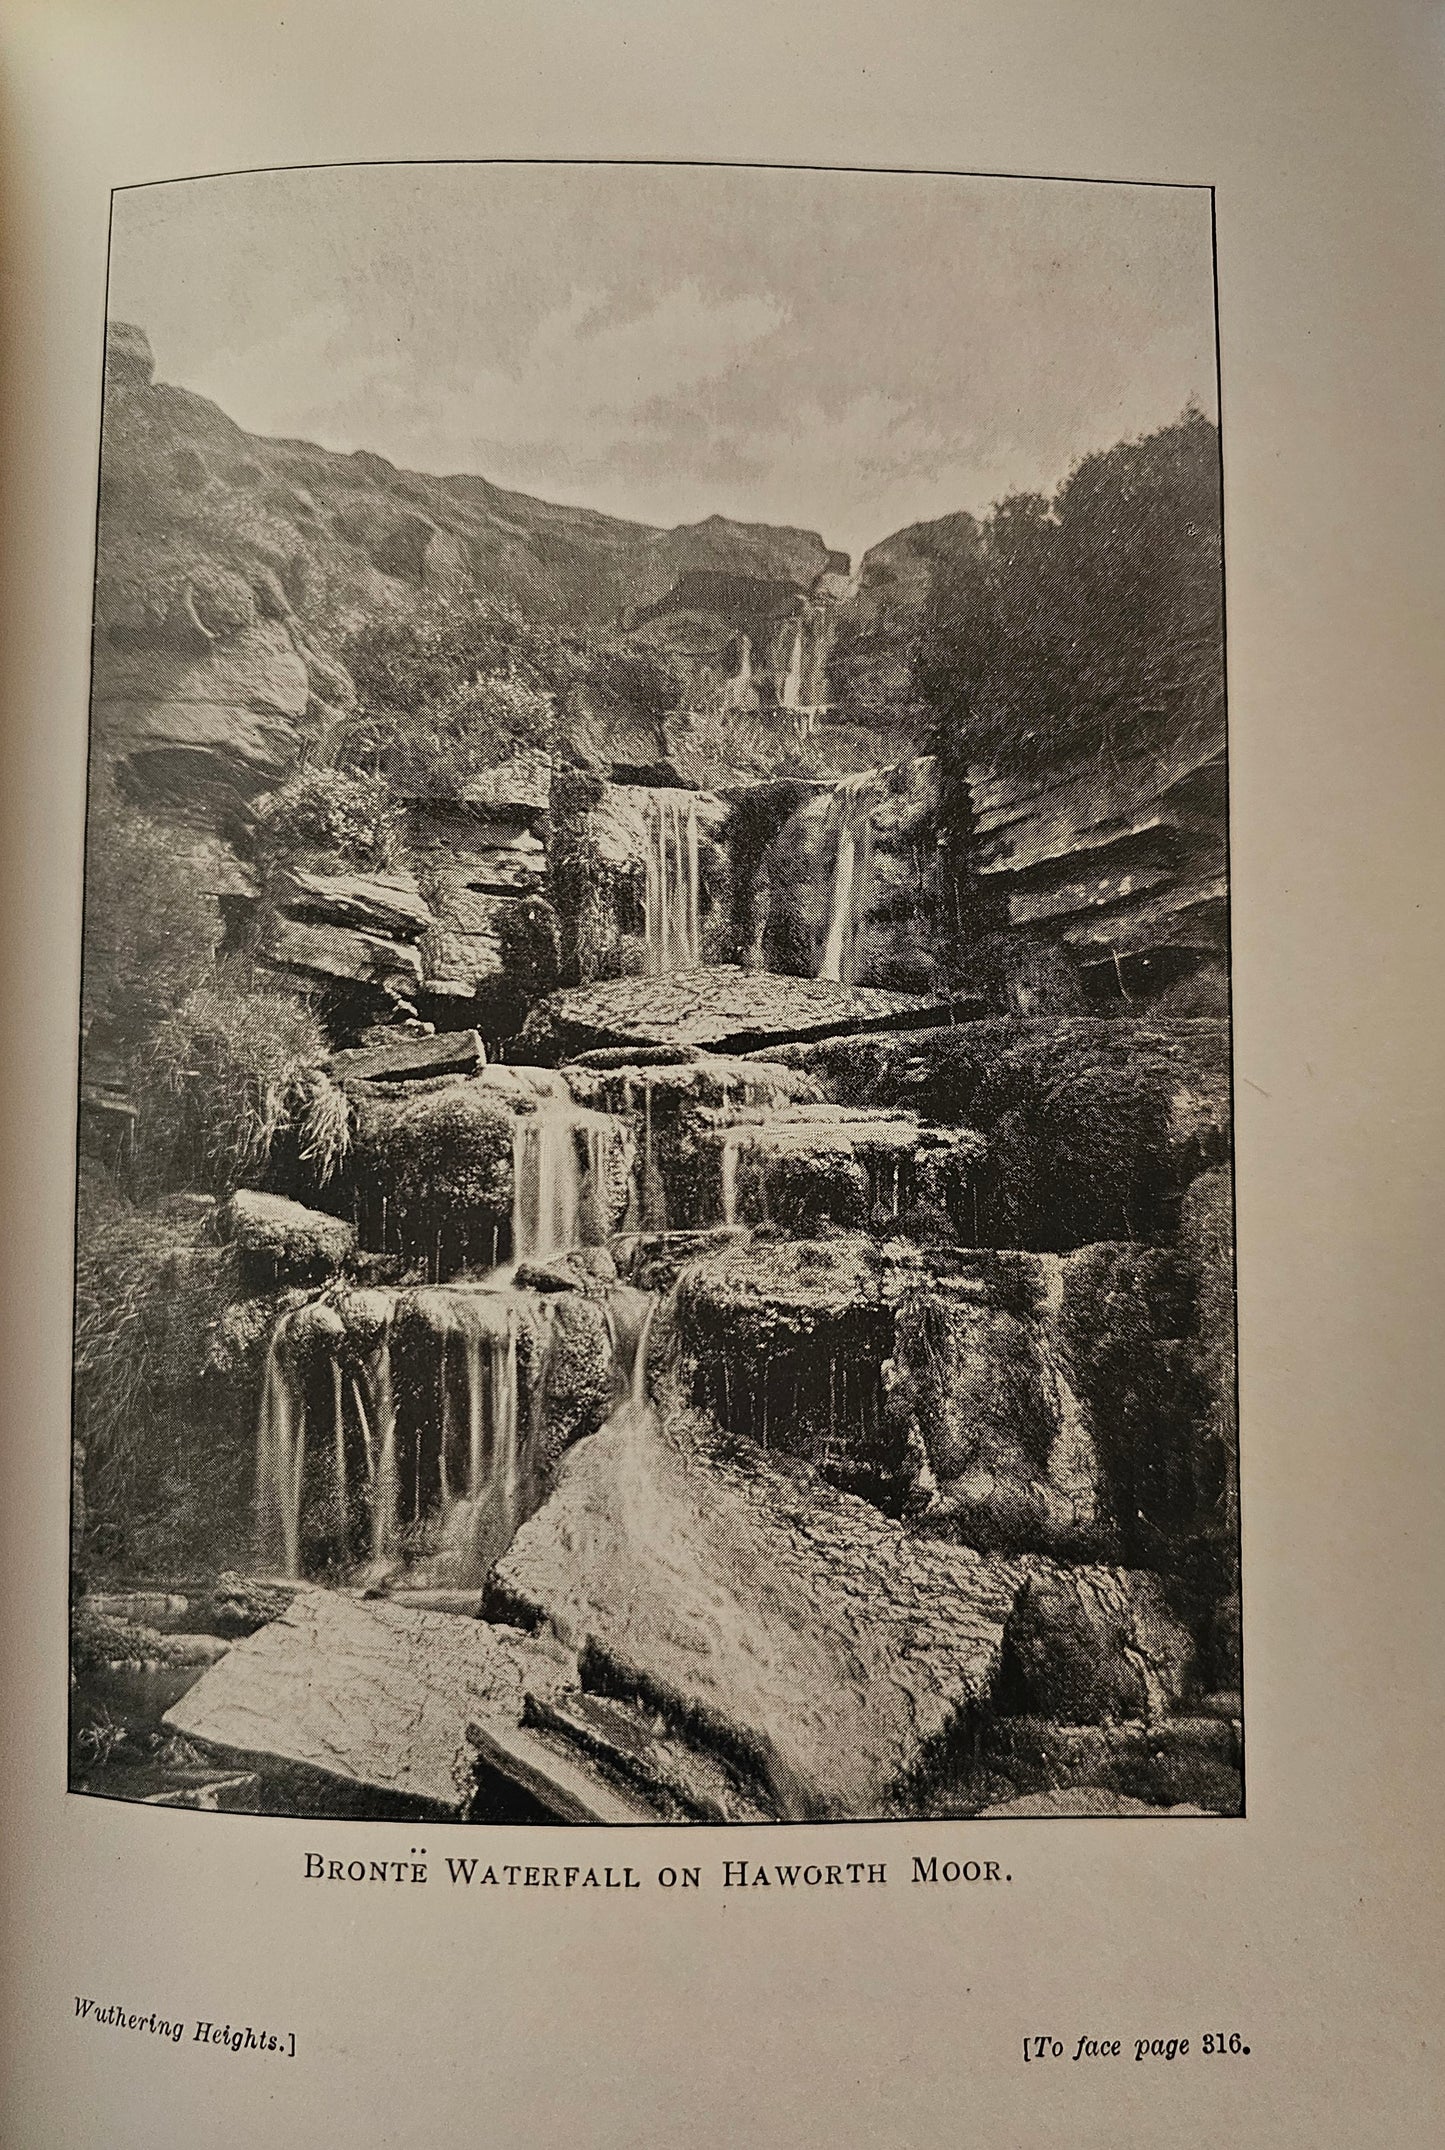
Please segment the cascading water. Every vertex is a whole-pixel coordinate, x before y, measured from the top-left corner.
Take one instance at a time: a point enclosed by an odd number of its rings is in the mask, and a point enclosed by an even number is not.
[[[621,1284],[608,1297],[606,1315],[612,1350],[614,1408],[625,1405],[644,1406],[648,1399],[647,1368],[652,1328],[660,1302],[656,1294]]]
[[[582,1186],[575,1135],[577,1116],[569,1107],[544,1102],[534,1113],[519,1116],[513,1140],[513,1255],[515,1260],[541,1259],[578,1243],[582,1210]]]
[[[856,983],[860,931],[866,915],[870,891],[872,855],[872,808],[877,772],[872,770],[854,773],[838,785],[830,802],[827,825],[834,862],[828,918],[817,976],[847,983]]]
[[[515,1285],[518,1268],[603,1239],[613,1220],[611,1188],[628,1152],[614,1117],[576,1105],[561,1075],[523,1070],[514,1072],[512,1259],[483,1278],[394,1290],[333,1289],[280,1317],[269,1341],[258,1416],[258,1546],[264,1563],[294,1577],[384,1572],[402,1560],[411,1579],[473,1584],[506,1546],[541,1494],[551,1303],[543,1293]]]
[[[696,967],[701,963],[699,830],[695,798],[688,794],[682,806],[676,793],[654,792],[648,807],[644,881],[644,932],[646,973],[655,976]]]
[[[797,623],[786,672],[781,686],[780,706],[790,711],[800,709],[803,670],[804,622],[801,616]]]
[[[520,1427],[518,1346],[519,1313],[513,1294],[477,1288],[449,1295],[452,1326],[442,1335],[439,1550],[427,1564],[433,1579],[460,1586],[479,1582],[494,1559],[510,1543],[530,1507],[526,1461]]]
[[[300,1574],[300,1514],[305,1435],[305,1400],[284,1357],[287,1322],[283,1319],[275,1328],[269,1344],[263,1382],[258,1434],[258,1533],[262,1558],[291,1578]]]

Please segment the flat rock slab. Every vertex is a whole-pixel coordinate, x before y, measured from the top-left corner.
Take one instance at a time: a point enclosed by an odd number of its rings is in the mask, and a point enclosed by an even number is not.
[[[516,1633],[465,1618],[305,1588],[276,1620],[233,1648],[166,1714],[165,1727],[248,1769],[301,1769],[350,1787],[463,1817],[471,1799],[475,1758],[468,1732],[490,1727],[503,1738],[519,1729],[527,1692],[550,1697],[576,1681],[572,1666]]]
[[[926,997],[844,984],[834,980],[794,977],[715,965],[653,977],[619,979],[555,993],[529,1019],[529,1034],[549,1037],[562,1058],[608,1046],[634,1044],[744,1051],[765,1047],[772,1042],[948,1021],[948,1010]]]
[[[473,1028],[424,1037],[399,1036],[394,1040],[335,1053],[332,1063],[337,1078],[343,1085],[356,1081],[388,1083],[431,1079],[447,1073],[471,1074],[485,1065],[485,1053],[480,1036]]]
[[[732,1454],[681,1413],[665,1431],[654,1412],[626,1409],[562,1460],[553,1496],[522,1530],[493,1573],[488,1602],[508,1617],[551,1630],[583,1659],[585,1685],[646,1700],[691,1738],[739,1766],[769,1808],[787,1818],[869,1818],[909,1811],[911,1784],[938,1748],[966,1734],[972,1711],[991,1695],[1009,1613],[1036,1559],[988,1557],[964,1547],[914,1536],[863,1501],[835,1493],[810,1470],[785,1468],[759,1452]]]
[[[292,867],[280,879],[277,896],[282,908],[297,916],[325,923],[352,926],[402,940],[418,938],[435,923],[431,908],[424,900],[411,873],[325,874]]]

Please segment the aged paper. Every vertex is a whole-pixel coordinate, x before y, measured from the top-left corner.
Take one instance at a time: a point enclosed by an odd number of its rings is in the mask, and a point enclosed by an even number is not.
[[[312,4],[271,25],[180,7],[22,9],[10,35],[7,342],[7,2138],[35,2144],[189,2141],[1265,2143],[1431,2140],[1435,1859],[1422,1810],[1434,1718],[1430,711],[1439,685],[1437,59],[1425,10],[385,13]],[[142,1761],[117,1698],[72,1688],[67,1756],[67,1576],[128,1618],[118,1586],[194,1573],[209,1483],[195,1425],[177,1426],[175,1474],[151,1506],[108,1496],[93,1464],[73,1514],[68,1448],[77,963],[89,710],[92,861],[111,786],[149,825],[192,825],[236,937],[219,1018],[241,1007],[235,948],[307,974],[354,1139],[439,1101],[504,1109],[505,1193],[425,1201],[384,1142],[349,1206],[318,1191],[319,1213],[217,1172],[201,1262],[244,1264],[265,1329],[221,1331],[259,1404],[261,1559],[291,1607],[228,1602]],[[866,557],[890,533],[1054,490],[1074,462],[1138,440],[1222,453],[1229,749],[1227,943],[1222,812],[1210,819],[1221,622],[1202,628],[1192,730],[1145,738],[1155,789],[1124,836],[1128,885],[1091,892],[1000,839],[1008,927],[1065,918],[1002,980],[936,968],[945,865],[919,911],[884,899],[901,856],[947,833],[888,680]],[[553,576],[537,496],[624,518],[622,531],[708,529],[708,506],[768,526],[750,580],[722,538],[659,569],[620,567],[602,631],[570,662],[608,769],[576,820],[555,775],[542,819],[532,733],[583,703],[495,620],[466,692],[526,750],[458,775],[441,719],[420,762],[414,731],[369,734],[349,764],[308,634],[326,614],[274,534],[320,512],[359,588],[459,604],[478,547],[497,543],[408,472],[482,469]],[[1228,1296],[1189,1269],[1228,1160],[1194,1063],[1178,1187],[1062,1217],[1057,1183],[1028,1198],[1026,1144],[1003,1183],[968,1150],[969,1129],[876,1083],[865,1102],[827,1038],[1104,1014],[1196,1042],[1233,990],[1240,1480],[1232,1480]],[[283,723],[257,722],[254,664],[321,730],[350,799],[387,772],[409,820],[382,853],[307,852],[214,804],[215,712],[244,642],[250,679],[224,738],[263,803]],[[1195,1326],[1161,1332],[1223,1446],[1185,1486],[1176,1467],[1128,1477],[1099,1435],[1108,1387],[1099,1277],[1146,1300],[1178,1270]],[[502,975],[545,887],[560,965],[500,1065],[430,1068],[458,1049],[447,998]],[[121,985],[89,1021],[81,1146],[119,1171],[135,1083],[101,1058],[126,1044]],[[925,1645],[882,1637],[901,1515],[963,1621]],[[977,707],[1013,708],[968,638],[986,599],[1007,612],[1023,521],[984,533],[948,665],[974,664]],[[568,909],[557,829],[634,893]],[[414,1701],[468,1692],[470,1823],[450,1796],[456,1734]],[[592,1323],[621,1383],[579,1402],[564,1376]],[[405,403],[387,337],[431,338],[432,401]],[[271,463],[275,435],[322,440],[358,480]],[[456,858],[448,781],[485,829],[463,888],[436,859]],[[216,535],[254,495],[240,618]],[[477,351],[514,309],[530,358],[477,380]],[[664,1067],[688,1066],[690,1149],[666,1148]],[[828,1542],[786,1571],[770,1551],[782,1505]],[[703,1414],[736,1446],[658,1447],[654,1426]],[[664,1258],[669,1225],[722,1235],[682,1280]],[[671,690],[656,748],[606,713]],[[819,556],[779,564],[779,525],[827,523]],[[1090,1673],[1060,1675],[1062,1625],[1092,1620]],[[596,368],[581,434],[562,425],[584,344]],[[485,583],[529,601],[513,552],[487,553]],[[950,1414],[990,1430],[982,1465],[948,1445]],[[980,1372],[963,1398],[930,1369],[959,1351]],[[583,1440],[550,1493],[547,1427]],[[1071,518],[1062,494],[1037,514],[1032,559]],[[469,462],[468,400],[489,397],[488,449]],[[975,1721],[979,1739],[939,1764],[938,1726]],[[895,481],[818,491],[854,458]],[[745,852],[736,834],[765,791],[775,818]],[[174,592],[165,549],[184,524],[190,564]],[[326,312],[327,274],[349,260],[347,304]]]

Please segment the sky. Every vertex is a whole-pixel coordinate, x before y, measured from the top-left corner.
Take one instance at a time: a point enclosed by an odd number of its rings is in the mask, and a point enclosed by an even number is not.
[[[518,490],[667,527],[716,515],[812,528],[852,556],[906,524],[964,508],[978,514],[1015,489],[1052,491],[1080,456],[1169,422],[1191,401],[1216,414],[1209,195],[1203,190],[1001,178],[745,169],[475,165],[326,168],[177,182],[115,196],[109,312],[148,331],[161,377],[210,397],[247,430],[375,451],[417,471],[475,473]]]

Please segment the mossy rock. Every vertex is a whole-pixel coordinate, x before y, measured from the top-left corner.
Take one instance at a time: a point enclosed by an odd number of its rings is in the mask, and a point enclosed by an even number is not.
[[[349,1222],[310,1209],[283,1196],[251,1190],[238,1190],[227,1203],[221,1222],[222,1233],[236,1246],[244,1279],[255,1288],[269,1284],[317,1282],[339,1270],[356,1250],[356,1231]]]

